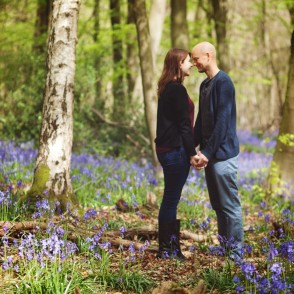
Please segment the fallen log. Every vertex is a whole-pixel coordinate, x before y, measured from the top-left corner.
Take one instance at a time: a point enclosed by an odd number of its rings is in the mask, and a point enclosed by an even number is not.
[[[116,245],[125,245],[129,246],[134,240],[137,247],[143,246],[143,244],[136,241],[139,240],[147,240],[156,239],[158,232],[157,227],[152,225],[145,226],[129,229],[123,234],[124,239],[118,238],[122,236],[122,234],[119,230],[113,231],[105,231],[102,237],[105,241],[107,240]],[[45,222],[35,221],[11,222],[7,221],[0,221],[0,238],[6,235],[13,236],[17,233],[24,232],[28,232],[34,230],[44,230],[48,229],[48,223]],[[81,226],[77,227],[63,221],[53,223],[60,226],[64,225],[67,231],[67,235],[69,239],[73,241],[77,241],[77,239],[82,237],[85,238],[93,236],[99,232],[99,229],[95,230],[82,227]],[[180,234],[182,239],[188,239],[192,240],[196,242],[207,242],[212,241],[214,245],[219,243],[216,236],[209,236],[202,234],[197,234],[190,232],[187,230],[182,230]]]

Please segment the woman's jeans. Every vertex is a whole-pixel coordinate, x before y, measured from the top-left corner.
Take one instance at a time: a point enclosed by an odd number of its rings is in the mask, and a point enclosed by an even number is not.
[[[158,221],[166,223],[172,223],[176,221],[177,208],[181,195],[182,190],[188,176],[190,168],[190,161],[183,147],[179,147],[179,148],[168,152],[162,153],[157,154],[158,159],[163,169],[164,177],[164,192],[162,201],[159,212]]]
[[[238,195],[237,178],[237,174],[238,168],[237,164],[238,156],[224,161],[210,160],[205,170],[205,176],[211,204],[216,213],[218,226],[218,234],[222,237],[224,242],[229,241],[234,243],[232,252],[240,256],[241,248],[243,244],[243,227],[241,203]]]

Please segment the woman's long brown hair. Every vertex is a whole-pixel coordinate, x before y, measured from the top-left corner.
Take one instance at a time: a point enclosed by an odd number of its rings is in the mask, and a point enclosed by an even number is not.
[[[181,63],[183,62],[190,53],[186,50],[185,49],[171,48],[166,55],[164,62],[163,70],[160,78],[158,82],[158,87],[157,91],[158,97],[160,97],[166,86],[170,81],[175,81],[175,80],[181,83],[183,82],[184,77],[182,72],[180,68]]]

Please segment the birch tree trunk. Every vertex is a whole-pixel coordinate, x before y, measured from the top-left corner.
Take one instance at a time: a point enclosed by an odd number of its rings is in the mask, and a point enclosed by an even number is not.
[[[290,58],[287,89],[285,101],[283,106],[282,119],[280,127],[278,140],[274,155],[273,162],[271,166],[270,177],[270,183],[271,189],[277,188],[281,184],[286,183],[290,185],[287,189],[289,191],[294,188],[294,175],[293,171],[294,163],[294,30],[292,30],[291,43],[291,53]],[[291,15],[292,27],[294,23],[294,4],[289,4],[289,10]],[[282,179],[282,183],[278,182]]]
[[[34,174],[33,184],[27,196],[30,200],[32,204],[41,199],[47,198],[51,201],[57,201],[61,204],[61,209],[65,210],[66,206],[73,203],[77,204],[73,193],[70,175],[70,166],[73,132],[73,113],[74,91],[75,57],[75,51],[77,40],[77,28],[80,0],[54,0],[49,36],[47,65],[48,69],[44,96],[42,124],[39,143],[39,147]]]
[[[156,125],[157,107],[156,90],[154,76],[153,56],[152,54],[151,39],[149,31],[149,27],[145,3],[145,0],[132,0],[135,21],[136,25],[139,50],[140,65],[141,71],[143,89],[145,112],[146,121],[149,133],[150,144],[152,151],[152,157],[154,166],[158,167],[159,165],[156,154],[155,149],[155,145],[154,141],[156,134]]]

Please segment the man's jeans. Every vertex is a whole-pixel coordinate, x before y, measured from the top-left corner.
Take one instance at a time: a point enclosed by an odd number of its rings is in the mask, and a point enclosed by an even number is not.
[[[237,164],[238,156],[224,161],[210,160],[205,170],[206,181],[211,204],[217,215],[218,229],[218,234],[226,240],[230,240],[233,237],[237,247],[233,252],[240,256],[241,248],[243,244],[244,234],[243,229],[242,210],[240,200],[238,195],[237,178],[238,167]]]
[[[189,174],[190,166],[189,158],[186,153],[184,148],[182,147],[171,151],[157,154],[158,159],[163,169],[164,177],[164,193],[162,202],[160,208],[158,219],[162,222],[168,223],[172,223],[176,220],[177,208],[181,195],[182,190],[185,183]]]

